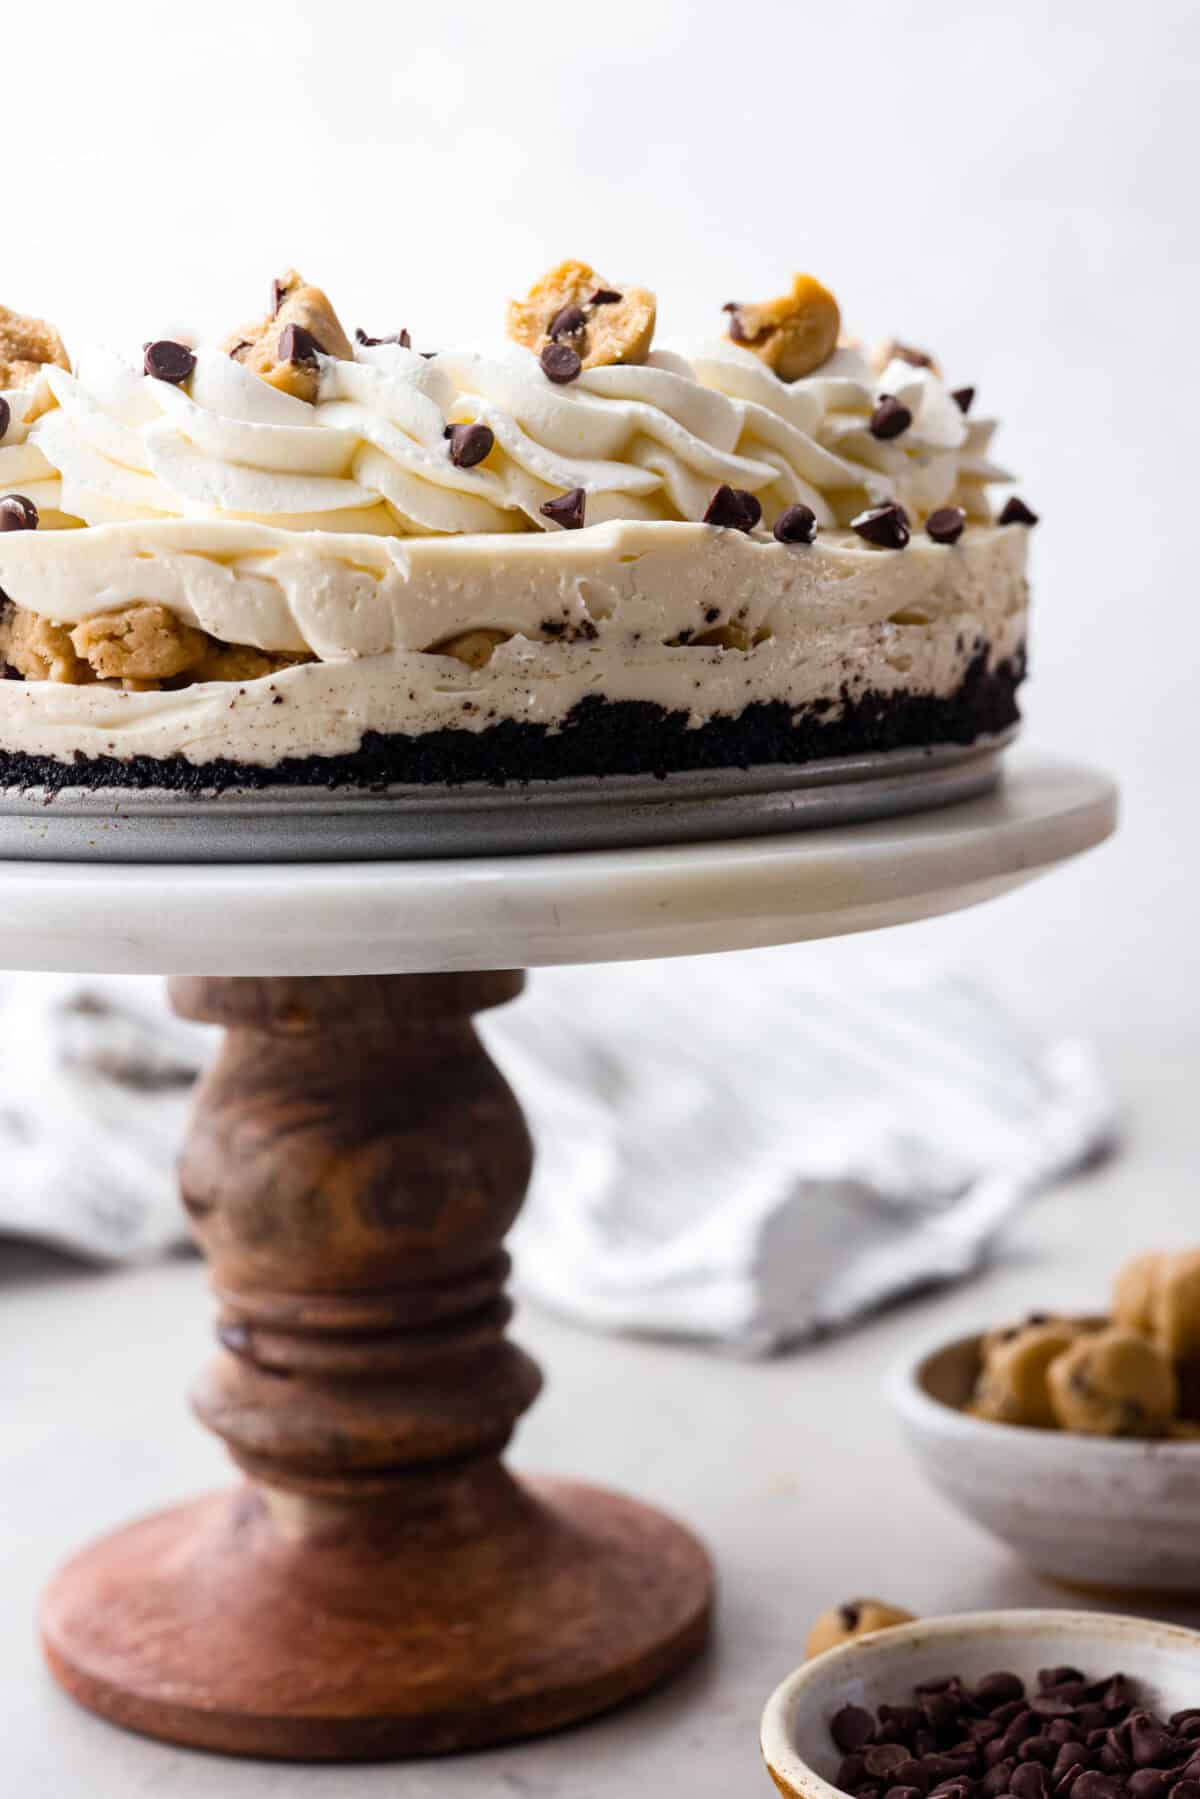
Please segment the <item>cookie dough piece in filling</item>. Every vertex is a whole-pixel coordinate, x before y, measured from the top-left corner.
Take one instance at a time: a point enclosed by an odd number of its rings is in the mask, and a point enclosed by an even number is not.
[[[858,1598],[829,1609],[815,1620],[807,1638],[806,1656],[810,1659],[857,1637],[914,1621],[914,1613],[873,1598]]]
[[[1064,1430],[1111,1437],[1158,1437],[1166,1434],[1178,1406],[1177,1384],[1172,1366],[1160,1349],[1135,1333],[1119,1328],[1111,1328],[1079,1340],[1051,1363],[1047,1378],[1055,1417]]]
[[[9,604],[0,615],[0,662],[27,681],[83,685],[105,680],[141,690],[205,681],[247,681],[314,659],[311,655],[268,652],[254,647],[224,643],[189,625],[160,604],[139,604],[93,615],[70,627]]]
[[[974,1415],[992,1421],[1036,1428],[1053,1429],[1058,1422],[1047,1378],[1053,1362],[1080,1339],[1084,1327],[1071,1321],[1039,1317],[1024,1325],[992,1334],[985,1344],[984,1359],[970,1408]]]

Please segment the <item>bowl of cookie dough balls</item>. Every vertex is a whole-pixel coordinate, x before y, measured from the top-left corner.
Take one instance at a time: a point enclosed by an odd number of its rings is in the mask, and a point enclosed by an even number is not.
[[[1200,1251],[1142,1254],[1119,1271],[1108,1315],[1076,1316],[1045,1310],[996,1329],[943,1343],[906,1360],[892,1375],[891,1394],[911,1448],[930,1483],[959,1510],[1011,1547],[1035,1572],[1093,1589],[1199,1593],[1200,1585]]]

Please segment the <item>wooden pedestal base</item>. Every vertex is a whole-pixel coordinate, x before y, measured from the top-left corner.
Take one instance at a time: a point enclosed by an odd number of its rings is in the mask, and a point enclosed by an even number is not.
[[[200,1088],[182,1167],[184,1199],[214,1271],[222,1352],[195,1397],[199,1417],[224,1438],[248,1485],[138,1522],[79,1555],[54,1580],[43,1607],[44,1644],[55,1676],[80,1701],[114,1722],[184,1745],[275,1758],[348,1760],[431,1754],[481,1746],[560,1727],[642,1692],[691,1660],[705,1640],[713,1577],[705,1551],[682,1527],[631,1500],[571,1483],[514,1481],[499,1455],[541,1382],[535,1366],[505,1337],[507,1259],[500,1247],[527,1185],[531,1154],[520,1109],[472,1030],[471,1014],[517,995],[523,977],[503,973],[379,978],[175,980],[171,996],[181,1013],[226,1024],[225,1048]]]

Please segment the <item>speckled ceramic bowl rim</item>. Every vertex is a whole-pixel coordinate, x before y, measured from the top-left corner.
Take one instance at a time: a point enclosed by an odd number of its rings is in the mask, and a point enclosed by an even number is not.
[[[1003,1431],[1006,1441],[1035,1443],[1042,1447],[1061,1439],[1077,1462],[1080,1458],[1193,1458],[1200,1449],[1200,1439],[1154,1438],[1109,1438],[1064,1431],[1060,1432],[980,1419],[931,1395],[924,1383],[925,1368],[936,1356],[979,1343],[993,1325],[951,1337],[925,1340],[916,1352],[908,1351],[893,1365],[885,1382],[891,1403],[902,1418],[925,1431],[958,1438],[965,1444],[979,1441],[982,1432],[992,1442],[996,1431]],[[1067,1314],[1080,1320],[1093,1314]]]
[[[1074,1638],[1082,1632],[1106,1636],[1117,1646],[1144,1644],[1195,1656],[1200,1662],[1200,1632],[1150,1619],[1082,1610],[1016,1609],[994,1610],[935,1617],[858,1637],[805,1663],[788,1675],[770,1695],[761,1717],[760,1740],[763,1760],[781,1792],[805,1799],[847,1799],[842,1792],[814,1770],[794,1746],[794,1720],[814,1691],[822,1690],[839,1663],[846,1671],[863,1659],[885,1660],[894,1653],[899,1660],[911,1646],[932,1642],[994,1641],[998,1649],[1016,1640]],[[997,1666],[1006,1658],[998,1653]]]

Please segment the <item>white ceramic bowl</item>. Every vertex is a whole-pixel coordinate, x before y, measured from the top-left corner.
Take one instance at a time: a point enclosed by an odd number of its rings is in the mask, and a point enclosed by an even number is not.
[[[1108,1439],[985,1422],[964,1412],[979,1367],[981,1337],[971,1335],[914,1356],[894,1370],[889,1389],[911,1447],[930,1482],[961,1511],[1012,1548],[1035,1571],[1071,1583],[1107,1591],[1200,1592],[1200,1441],[1141,1441]]]
[[[786,1678],[768,1700],[761,1722],[761,1746],[766,1765],[780,1791],[794,1799],[845,1799],[833,1784],[841,1757],[829,1734],[830,1719],[845,1703],[873,1709],[881,1703],[907,1702],[917,1682],[954,1673],[974,1682],[993,1670],[1011,1670],[1033,1685],[1039,1667],[1072,1664],[1095,1678],[1120,1670],[1135,1680],[1148,1703],[1164,1714],[1200,1703],[1200,1633],[1148,1620],[1077,1611],[1017,1610],[984,1612],[924,1620],[858,1638],[807,1663]]]

